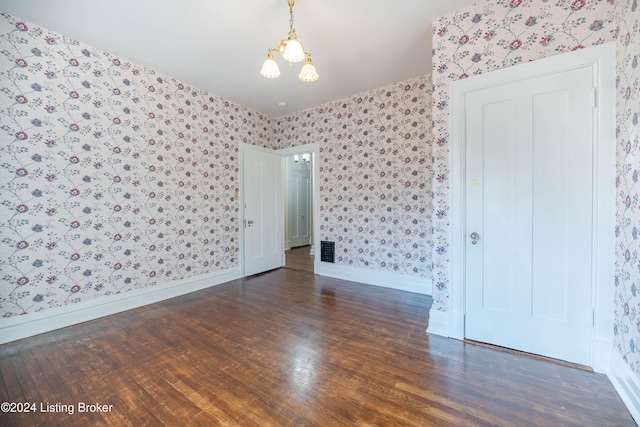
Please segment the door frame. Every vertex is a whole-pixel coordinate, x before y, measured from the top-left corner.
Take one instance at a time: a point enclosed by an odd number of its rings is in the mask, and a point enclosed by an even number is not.
[[[450,174],[451,181],[450,196],[450,260],[449,264],[450,284],[448,319],[441,321],[437,333],[461,340],[465,338],[465,241],[467,233],[465,229],[465,146],[464,123],[465,94],[478,89],[582,67],[591,66],[594,70],[595,101],[594,124],[594,202],[592,289],[593,325],[591,329],[591,367],[597,372],[608,372],[613,342],[615,260],[615,170],[616,166],[615,145],[615,118],[616,114],[615,93],[615,43],[608,43],[495,71],[452,83],[450,87],[451,112],[450,129],[451,141]]]
[[[285,224],[285,251],[291,249],[292,243],[291,245],[292,238],[289,233],[292,220],[289,211],[291,207],[290,200],[292,165],[294,155],[283,156],[285,164],[284,190],[285,200],[284,212]],[[311,159],[309,164],[310,166],[308,169],[309,183],[307,199],[308,200],[307,211],[306,213],[308,217],[309,225],[306,231],[309,234],[313,235],[313,231],[312,227],[313,221],[313,159]],[[309,240],[308,245],[313,248],[313,240]],[[302,154],[309,154],[313,157],[312,153],[306,152]]]
[[[285,148],[276,151],[276,153],[282,156],[284,162],[287,157],[297,154],[312,153],[312,168],[311,172],[312,188],[312,215],[313,227],[312,246],[310,255],[315,255],[316,249],[320,247],[320,182],[319,178],[320,160],[320,146],[318,142]],[[318,257],[314,257],[314,271],[317,270],[316,266],[319,261]],[[286,167],[284,173],[286,179]],[[287,200],[283,200],[283,206],[286,201]]]

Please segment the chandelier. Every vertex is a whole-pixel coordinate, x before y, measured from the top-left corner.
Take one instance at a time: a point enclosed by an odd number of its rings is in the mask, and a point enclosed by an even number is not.
[[[306,59],[305,63],[298,76],[301,81],[308,82],[315,82],[319,77],[311,59],[311,54],[305,51],[302,43],[298,40],[293,24],[293,7],[296,0],[288,0],[290,14],[288,38],[280,41],[276,48],[269,48],[268,52],[268,56],[263,65],[260,74],[267,78],[277,78],[281,75],[278,65],[273,56],[273,52],[280,54],[284,59],[290,63],[295,63],[300,62]]]

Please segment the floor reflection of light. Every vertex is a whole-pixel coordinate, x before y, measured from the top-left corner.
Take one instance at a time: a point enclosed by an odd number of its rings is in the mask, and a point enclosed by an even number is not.
[[[302,401],[311,396],[315,396],[318,390],[317,385],[318,374],[320,366],[320,354],[317,349],[318,341],[318,336],[311,338],[298,338],[292,345],[289,360],[289,394],[297,400]]]

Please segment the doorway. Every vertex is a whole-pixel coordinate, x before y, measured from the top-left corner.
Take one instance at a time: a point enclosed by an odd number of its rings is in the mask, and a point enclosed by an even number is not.
[[[484,278],[482,270],[473,270],[468,263],[478,259],[471,252],[496,237],[496,230],[488,234],[477,230],[478,224],[469,222],[471,204],[481,203],[481,199],[469,199],[466,191],[480,185],[485,178],[468,175],[475,173],[467,168],[468,157],[473,155],[467,151],[467,129],[466,103],[472,93],[514,82],[526,87],[529,80],[583,68],[591,68],[591,80],[595,89],[585,102],[593,111],[592,171],[590,212],[593,216],[590,241],[587,246],[591,261],[588,273],[588,293],[587,314],[581,317],[582,327],[588,337],[587,364],[600,373],[608,368],[612,344],[614,263],[615,185],[615,45],[609,43],[500,70],[453,83],[451,105],[452,116],[451,129],[452,146],[451,151],[451,267],[450,306],[446,317],[434,315],[439,321],[428,331],[460,339],[467,338],[471,320],[466,317],[473,304],[485,304],[490,295],[481,290],[479,295],[467,293],[467,287]],[[572,293],[561,299],[571,306],[576,295]],[[549,312],[558,307],[546,305],[541,310],[547,310],[546,317],[555,317]],[[509,329],[510,323],[501,323],[497,330]],[[522,331],[522,336],[531,336],[538,331]],[[542,341],[554,340],[542,332]],[[505,177],[503,186],[514,182]],[[523,305],[530,312],[531,301]],[[530,242],[523,242],[523,246],[528,247]],[[539,133],[548,130],[540,127]],[[483,114],[491,112],[482,108]],[[486,108],[497,108],[497,104]],[[558,302],[551,297],[552,304]],[[557,159],[551,156],[551,163]],[[535,353],[545,353],[526,349]]]
[[[286,174],[285,159],[296,154],[310,154],[311,193],[310,198],[311,243],[307,251],[314,272],[318,262],[315,258],[315,248],[319,247],[320,226],[319,221],[319,144],[315,143],[278,150],[273,150],[242,143],[239,143],[240,158],[240,193],[239,197],[240,219],[240,263],[244,277],[272,269],[285,266],[285,227],[284,210],[286,203]],[[272,218],[256,223],[254,216],[270,214]]]
[[[285,267],[300,270],[313,272],[313,266],[314,256],[311,251],[313,240],[313,187],[312,183],[313,173],[313,152],[293,154],[285,158],[286,169],[285,190],[286,197],[284,210],[285,214]]]
[[[286,188],[285,213],[285,250],[307,246],[311,247],[312,241],[312,221],[313,217],[312,210],[312,153],[293,154],[286,158],[286,179],[285,184]]]
[[[299,146],[291,147],[277,151],[292,168],[286,167],[285,176],[289,175],[288,169],[296,170],[296,182],[288,183],[289,179],[285,178],[285,187],[284,191],[287,196],[283,201],[287,218],[285,222],[285,246],[287,250],[285,254],[285,266],[306,271],[314,272],[318,261],[315,256],[316,250],[319,246],[320,227],[319,223],[320,213],[319,192],[320,150],[318,142]],[[297,188],[296,192],[298,201],[303,205],[307,205],[307,196],[309,213],[302,218],[305,209],[290,209],[288,192],[292,192]],[[288,220],[295,215],[299,217],[294,222]],[[289,226],[298,228],[289,231]],[[297,241],[295,237],[303,237]]]

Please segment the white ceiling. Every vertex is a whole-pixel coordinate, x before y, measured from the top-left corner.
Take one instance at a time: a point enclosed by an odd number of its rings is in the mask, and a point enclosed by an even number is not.
[[[0,10],[178,79],[184,82],[275,117],[314,106],[430,72],[431,64],[431,24],[434,19],[476,2],[471,0],[297,0],[294,7],[294,27],[306,50],[311,54],[321,79],[313,83],[302,83],[297,77],[302,64],[290,65],[276,55],[282,74],[277,80],[264,79],[259,72],[268,50],[287,36],[289,21],[288,0],[0,0]],[[287,107],[278,107],[279,102],[287,102]]]

